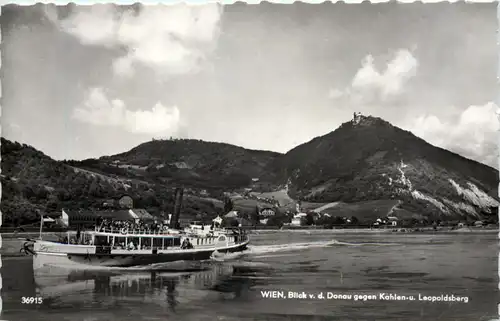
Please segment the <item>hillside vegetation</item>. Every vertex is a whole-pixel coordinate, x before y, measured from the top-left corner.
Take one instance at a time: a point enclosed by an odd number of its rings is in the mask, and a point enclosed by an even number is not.
[[[103,203],[110,199],[115,200],[125,194],[133,197],[135,207],[144,208],[156,215],[172,212],[173,206],[173,190],[167,186],[131,179],[127,177],[108,176],[68,165],[66,162],[58,162],[30,146],[1,138],[2,197],[1,208],[3,216],[3,222],[5,226],[27,224],[39,221],[39,213],[46,214],[60,212],[62,208],[73,209],[102,209]],[[217,213],[217,204],[209,200],[193,198],[187,195],[184,201],[184,207],[185,215],[193,216],[201,212],[212,214]]]
[[[1,208],[4,215],[4,223],[15,225],[36,221],[38,212],[48,213],[58,211],[63,207],[73,209],[98,209],[107,199],[115,199],[124,194],[132,195],[136,207],[145,208],[153,214],[170,213],[173,206],[173,188],[182,186],[186,190],[183,211],[185,216],[211,217],[224,212],[224,199],[232,194],[234,208],[248,214],[255,212],[256,207],[274,207],[281,213],[295,210],[296,202],[300,201],[304,210],[313,210],[322,206],[326,206],[321,212],[337,216],[346,216],[358,212],[360,218],[370,220],[389,214],[414,217],[423,217],[433,220],[462,220],[495,219],[494,207],[498,206],[497,195],[498,171],[487,166],[431,145],[407,131],[402,130],[379,118],[359,116],[327,134],[295,148],[285,154],[263,151],[250,150],[228,144],[207,142],[196,140],[154,140],[140,145],[125,153],[80,161],[56,161],[30,146],[1,139],[3,192]]]
[[[379,118],[361,116],[359,122],[346,122],[336,130],[324,136],[316,138],[295,148],[276,161],[273,168],[279,172],[281,182],[287,181],[289,190],[292,197],[312,202],[330,202],[341,201],[347,203],[384,199],[401,200],[401,208],[438,219],[447,218],[478,218],[491,214],[491,207],[499,206],[497,200],[489,195],[496,195],[498,180],[498,171],[485,165],[429,144],[411,133],[396,127]]]

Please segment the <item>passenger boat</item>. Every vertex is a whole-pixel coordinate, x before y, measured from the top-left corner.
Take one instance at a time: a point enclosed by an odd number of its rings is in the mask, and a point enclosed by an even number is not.
[[[24,245],[24,251],[33,255],[33,266],[35,270],[45,267],[67,267],[71,268],[96,266],[101,267],[128,267],[180,261],[201,261],[210,259],[215,252],[223,253],[245,251],[249,242],[249,236],[241,229],[226,229],[208,225],[200,226],[195,221],[189,227],[184,230],[165,227],[160,230],[150,231],[144,230],[114,229],[96,225],[94,229],[75,232],[68,232],[65,238],[58,241],[42,240],[40,232],[40,239],[36,240],[29,239]],[[177,213],[173,226],[177,225],[178,217]],[[76,234],[78,242],[71,242]]]
[[[45,266],[54,266],[72,267],[80,265],[115,267],[126,267],[178,261],[198,261],[210,259],[214,252],[236,252],[245,250],[249,241],[248,235],[237,230],[224,230],[220,229],[212,234],[199,235],[176,230],[169,230],[153,233],[141,233],[137,231],[130,231],[124,234],[122,231],[102,230],[96,228],[94,231],[83,231],[80,236],[83,240],[82,244],[72,244],[68,241],[64,242],[37,240],[28,240],[33,243],[32,250],[34,256],[33,263],[35,269]],[[186,248],[182,247],[188,240],[193,248]],[[68,232],[69,240],[74,232]]]

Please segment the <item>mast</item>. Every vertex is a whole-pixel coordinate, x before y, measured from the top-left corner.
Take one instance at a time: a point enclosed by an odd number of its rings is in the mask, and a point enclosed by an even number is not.
[[[42,240],[42,236],[43,222],[43,215],[40,211],[40,224],[39,235],[39,239]]]

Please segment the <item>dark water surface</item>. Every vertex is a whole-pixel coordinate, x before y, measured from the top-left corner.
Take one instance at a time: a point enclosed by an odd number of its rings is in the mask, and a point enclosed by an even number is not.
[[[448,234],[335,234],[329,231],[268,231],[252,236],[252,246],[245,255],[224,257],[206,264],[207,270],[183,273],[165,270],[168,266],[147,267],[141,271],[121,269],[101,271],[65,271],[42,277],[34,276],[31,257],[2,258],[3,308],[1,319],[12,320],[88,320],[344,320],[498,320],[498,242],[496,234],[474,233],[456,235]],[[272,299],[263,297],[261,292],[269,290],[304,292],[315,295],[329,292],[341,294],[369,294],[390,293],[416,297],[416,301],[395,301],[373,300],[365,301],[322,299]],[[468,296],[468,303],[430,302],[418,301],[418,294],[424,296],[443,295]],[[21,304],[22,296],[27,297],[37,296],[43,299],[43,304]]]

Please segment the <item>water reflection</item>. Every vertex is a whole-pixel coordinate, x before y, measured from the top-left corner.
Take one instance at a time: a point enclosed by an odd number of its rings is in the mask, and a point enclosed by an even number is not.
[[[191,272],[155,271],[134,272],[118,271],[70,271],[66,274],[35,276],[37,294],[43,297],[45,302],[41,308],[54,309],[68,308],[99,309],[119,305],[148,303],[163,306],[174,312],[182,305],[188,304],[190,308],[219,300],[237,300],[245,297],[252,286],[251,279],[245,277],[231,265],[225,264],[214,264],[203,270]]]

